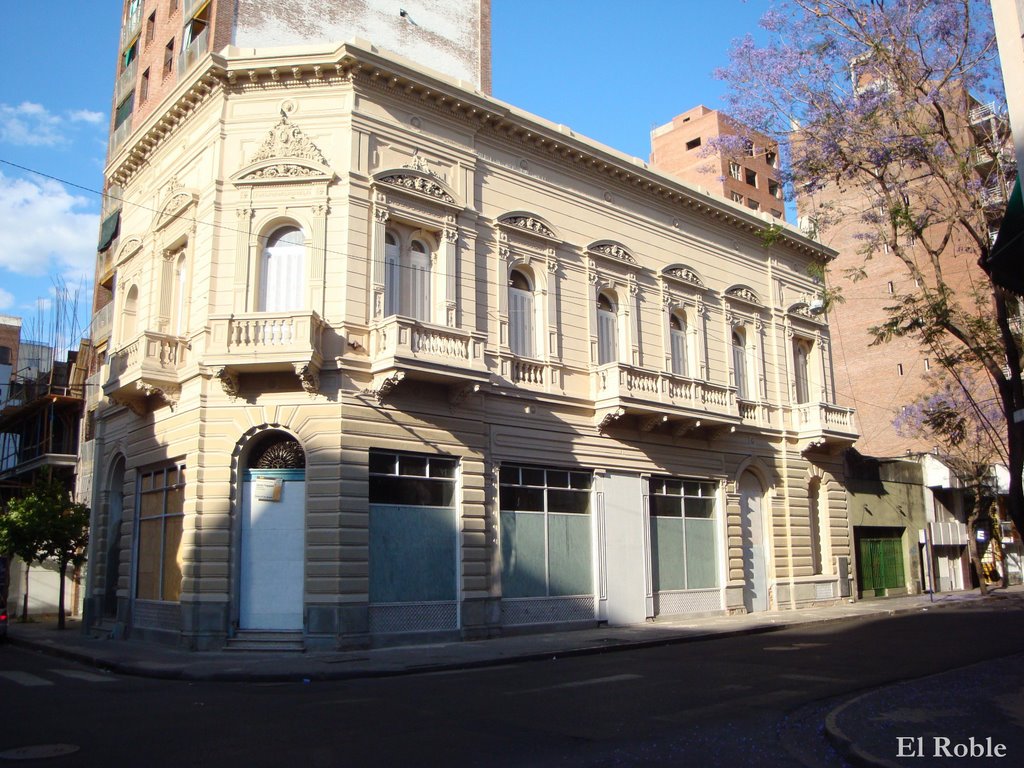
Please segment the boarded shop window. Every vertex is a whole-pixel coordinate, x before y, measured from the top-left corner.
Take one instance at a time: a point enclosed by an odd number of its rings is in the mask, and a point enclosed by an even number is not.
[[[650,478],[649,492],[652,574],[655,591],[713,588],[717,586],[717,562],[715,538],[715,483],[706,481],[685,480],[676,478]]]
[[[588,595],[593,592],[591,527],[591,500],[592,472],[586,471],[550,469],[505,464],[500,471],[500,527],[502,567],[502,593],[505,598]]]
[[[184,508],[185,466],[182,464],[141,472],[138,481],[138,562],[136,578],[136,595],[137,599],[177,602],[180,598],[182,572],[178,554],[183,530]]]

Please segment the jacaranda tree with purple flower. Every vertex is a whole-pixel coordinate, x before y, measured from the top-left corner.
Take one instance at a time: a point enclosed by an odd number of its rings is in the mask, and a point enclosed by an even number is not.
[[[781,0],[761,20],[768,42],[757,43],[751,35],[733,44],[730,66],[717,73],[730,85],[728,112],[743,126],[777,140],[786,161],[783,171],[787,194],[796,198],[800,215],[813,222],[824,241],[829,228],[855,228],[857,253],[841,253],[838,263],[852,279],[871,271],[871,258],[884,252],[897,258],[909,289],[892,296],[883,322],[870,330],[875,344],[900,336],[918,341],[924,355],[961,380],[971,378],[980,389],[975,399],[990,391],[999,406],[1000,435],[1011,476],[1008,510],[1019,531],[1024,529],[1024,424],[1014,424],[1014,413],[1024,408],[1021,380],[1021,336],[1010,324],[1014,299],[995,286],[976,265],[989,252],[993,184],[1005,183],[1007,168],[1000,163],[978,164],[978,151],[998,151],[999,128],[993,120],[989,146],[979,145],[977,126],[972,127],[969,113],[979,102],[1003,102],[990,9],[984,0]]]

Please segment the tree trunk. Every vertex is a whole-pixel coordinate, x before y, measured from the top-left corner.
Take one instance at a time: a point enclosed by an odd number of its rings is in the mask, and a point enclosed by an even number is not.
[[[58,618],[57,627],[59,631],[65,629],[65,613],[64,609],[65,597],[65,578],[67,566],[67,561],[62,559],[59,562],[59,580],[58,603]]]
[[[25,579],[23,587],[23,603],[20,622],[27,622],[28,618],[29,581],[30,564],[27,560],[25,563]]]
[[[972,511],[967,520],[967,527],[969,539],[968,548],[971,565],[978,579],[980,594],[984,596],[988,593],[985,581],[978,544],[977,533],[982,511],[982,501],[980,489],[975,489],[974,505]]]

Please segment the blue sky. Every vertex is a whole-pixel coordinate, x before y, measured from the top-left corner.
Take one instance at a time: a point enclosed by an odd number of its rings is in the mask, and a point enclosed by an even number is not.
[[[88,322],[109,111],[116,61],[121,5],[120,0],[50,0],[46,3],[15,3],[5,10],[8,33],[0,50],[0,66],[6,74],[0,93],[0,229],[6,233],[5,248],[0,249],[0,313],[24,317],[23,337],[48,338],[55,285],[62,284],[79,299],[79,334]],[[603,0],[492,0],[493,92],[496,97],[629,154],[647,159],[650,130],[698,103],[720,108],[724,86],[712,78],[713,69],[726,63],[730,40],[755,30],[768,0],[636,0],[626,3]],[[28,168],[61,181],[46,178],[14,166]],[[63,60],[48,61],[45,57],[63,53]]]

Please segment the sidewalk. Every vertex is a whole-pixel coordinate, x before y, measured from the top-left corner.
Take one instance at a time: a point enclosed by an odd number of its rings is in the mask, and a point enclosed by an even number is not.
[[[9,625],[9,642],[123,674],[193,681],[241,681],[264,682],[342,680],[475,668],[534,660],[601,653],[775,631],[799,625],[935,610],[979,600],[1003,601],[1014,610],[1024,609],[1024,586],[1016,586],[981,599],[977,592],[940,595],[933,600],[927,595],[864,601],[829,607],[736,616],[720,616],[657,622],[632,627],[610,627],[474,641],[344,652],[191,652],[149,643],[91,638],[82,634],[78,622],[69,622],[69,629],[58,633],[54,621]],[[839,705],[826,716],[825,734],[846,759],[860,765],[884,766],[954,764],[963,759],[977,762],[990,754],[993,765],[1000,760],[997,745],[1002,744],[1011,763],[1024,756],[1024,658],[1023,654],[874,690]]]

